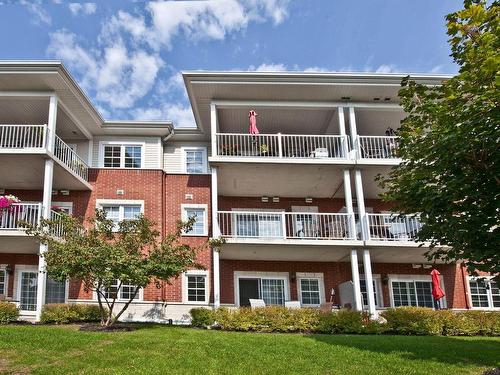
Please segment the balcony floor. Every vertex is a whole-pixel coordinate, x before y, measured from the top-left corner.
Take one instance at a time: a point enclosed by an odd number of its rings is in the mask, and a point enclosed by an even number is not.
[[[43,189],[43,183],[44,167],[45,161],[48,156],[43,154],[5,154],[3,152],[0,156],[0,188],[7,189],[15,189],[38,190]],[[91,190],[91,185],[67,169],[63,164],[58,161],[54,161],[54,168],[53,189],[82,190]]]

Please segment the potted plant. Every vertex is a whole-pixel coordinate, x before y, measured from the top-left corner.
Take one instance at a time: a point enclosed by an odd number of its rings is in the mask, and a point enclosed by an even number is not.
[[[269,148],[267,144],[261,144],[259,148],[260,152],[260,154],[267,154],[269,150]]]
[[[13,210],[13,205],[20,202],[19,198],[18,198],[13,195],[4,195],[0,196],[0,213],[6,212],[9,211],[9,212]]]

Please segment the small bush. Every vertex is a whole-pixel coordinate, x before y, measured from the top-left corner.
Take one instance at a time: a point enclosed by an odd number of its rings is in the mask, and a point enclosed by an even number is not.
[[[325,313],[321,314],[319,323],[317,329],[318,332],[325,333],[333,333],[348,334],[346,333],[356,334],[363,333],[365,328],[364,325],[364,318],[363,313],[353,310],[344,309],[330,313]]]
[[[442,311],[443,321],[443,334],[450,336],[473,336],[477,335],[494,336],[500,335],[500,313],[496,312],[476,311],[467,311],[454,313],[450,311]]]
[[[439,312],[430,308],[412,307],[399,307],[397,308],[390,308],[383,312],[382,315],[387,321],[387,327],[390,332],[405,335],[441,335],[443,332],[443,320]]]
[[[214,312],[205,308],[194,308],[190,310],[190,314],[192,318],[191,321],[191,325],[195,327],[205,328],[211,326],[215,323]]]
[[[7,324],[9,323],[17,320],[19,316],[19,311],[15,304],[10,302],[4,301],[0,301],[0,324]]]
[[[64,324],[82,322],[94,322],[102,320],[98,305],[70,304],[48,304],[43,306],[41,317],[41,323],[47,323]]]
[[[272,332],[314,332],[319,322],[319,311],[315,309],[290,309],[280,306],[271,306],[269,307],[252,309],[248,308],[242,308],[231,310],[224,308],[218,309],[215,313],[215,319],[217,324],[221,329],[239,331]]]

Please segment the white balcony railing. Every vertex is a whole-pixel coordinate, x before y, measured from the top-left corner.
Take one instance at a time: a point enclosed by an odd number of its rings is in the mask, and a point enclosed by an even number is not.
[[[46,144],[46,139],[47,129],[46,125],[10,125],[0,124],[0,150],[5,149],[19,150],[22,149],[44,149]]]
[[[262,134],[256,135],[236,133],[216,133],[217,156],[247,157],[270,158],[297,158],[346,159],[348,156],[348,137],[337,135],[300,135],[278,134]]]
[[[42,207],[41,203],[15,203],[9,208],[0,213],[0,234],[2,230],[23,230],[26,228],[25,224],[32,226],[38,225],[42,212]]]
[[[399,146],[399,138],[395,136],[358,136],[357,139],[358,158],[363,159],[397,159],[396,151]]]
[[[79,176],[86,181],[88,181],[88,165],[77,155],[75,151],[70,148],[64,141],[57,136],[55,137],[54,156],[56,157],[63,163],[68,166],[71,170]]]
[[[291,212],[267,212],[245,211],[218,211],[218,220],[221,236],[231,238],[287,239],[332,240],[352,240],[356,239],[353,225],[354,221],[352,215],[345,213],[313,213]]]
[[[418,232],[422,225],[419,220],[419,218],[415,216],[405,215],[401,216],[397,214],[375,214],[367,213],[368,229],[368,239],[378,241],[414,241]]]

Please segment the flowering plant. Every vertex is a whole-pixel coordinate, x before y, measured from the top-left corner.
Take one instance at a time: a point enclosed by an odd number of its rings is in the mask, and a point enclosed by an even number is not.
[[[12,195],[2,195],[4,196],[0,196],[0,212],[8,211],[12,210],[12,206],[14,203],[18,203],[21,201],[16,196]]]

